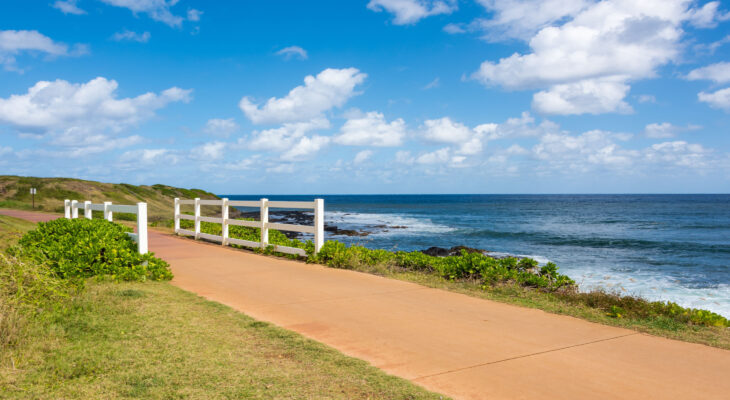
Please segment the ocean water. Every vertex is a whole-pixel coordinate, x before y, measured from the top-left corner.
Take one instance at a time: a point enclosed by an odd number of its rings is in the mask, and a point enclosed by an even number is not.
[[[346,229],[364,230],[372,233],[365,237],[332,236],[331,238],[368,247],[396,250],[420,250],[433,246],[447,247],[463,245],[506,254],[528,256],[542,263],[553,261],[583,288],[602,287],[655,300],[675,301],[682,306],[709,309],[730,318],[730,195],[336,195],[314,196],[228,196],[232,199],[310,200],[318,196],[325,199],[325,222]]]

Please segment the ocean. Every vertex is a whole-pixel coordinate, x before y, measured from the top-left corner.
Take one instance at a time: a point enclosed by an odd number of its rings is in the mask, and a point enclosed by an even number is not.
[[[316,198],[325,198],[325,222],[339,228],[370,232],[367,236],[326,236],[347,243],[392,250],[422,250],[432,246],[447,247],[463,245],[506,255],[529,256],[541,263],[554,262],[584,289],[600,287],[653,300],[673,301],[685,307],[704,308],[730,318],[730,195],[370,195],[279,196],[223,195],[231,199],[309,200]]]

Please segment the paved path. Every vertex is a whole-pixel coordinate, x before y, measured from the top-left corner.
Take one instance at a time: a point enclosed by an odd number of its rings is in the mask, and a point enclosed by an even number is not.
[[[170,263],[175,276],[173,284],[212,300],[226,304],[255,318],[271,322],[329,345],[349,355],[363,359],[390,373],[413,381],[427,388],[456,398],[479,399],[728,399],[730,391],[730,351],[665,339],[558,315],[479,299],[409,283],[351,271],[334,269],[255,254],[150,231],[150,249]],[[38,220],[49,217],[15,211],[0,210],[21,217]]]

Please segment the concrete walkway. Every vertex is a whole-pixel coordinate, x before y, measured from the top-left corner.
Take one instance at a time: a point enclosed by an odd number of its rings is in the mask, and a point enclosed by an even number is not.
[[[730,351],[660,338],[572,318],[504,304],[361,273],[263,256],[150,231],[150,249],[169,262],[175,275],[173,285],[230,306],[260,320],[265,320],[329,345],[349,355],[363,359],[388,372],[454,398],[473,399],[727,399],[730,392]],[[3,214],[40,221],[50,216],[0,209]]]

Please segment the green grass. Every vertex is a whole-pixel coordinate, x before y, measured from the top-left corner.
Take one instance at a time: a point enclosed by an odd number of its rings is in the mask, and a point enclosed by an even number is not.
[[[208,301],[165,283],[110,283],[89,281],[85,291],[73,300],[66,310],[49,313],[29,332],[31,340],[14,352],[15,368],[5,365],[0,374],[0,387],[4,388],[4,398],[106,398],[195,398],[199,399],[240,398],[434,399],[441,398],[402,379],[390,376],[360,360],[344,356],[335,350],[294,333],[251,318],[218,303]]]
[[[212,302],[163,282],[113,282],[107,279],[92,278],[74,283],[55,277],[45,265],[5,255],[4,249],[0,254],[0,398],[16,399],[157,398],[213,399],[234,398],[429,399],[444,398],[402,379],[388,375],[360,360],[348,357],[333,349],[297,334],[251,318],[219,303]],[[34,228],[36,224],[0,215],[0,239],[5,247],[15,244],[22,233]]]
[[[37,224],[22,219],[1,215],[0,216],[0,251],[4,250],[8,247],[16,243],[22,236],[26,232],[34,228]]]

